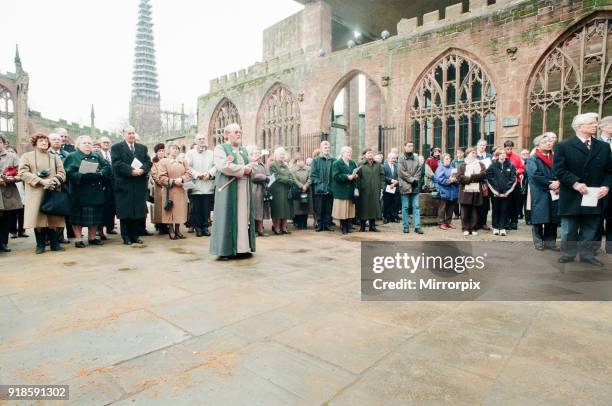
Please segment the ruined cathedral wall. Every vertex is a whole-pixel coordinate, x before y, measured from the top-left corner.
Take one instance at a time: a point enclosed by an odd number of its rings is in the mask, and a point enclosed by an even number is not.
[[[259,109],[266,92],[277,82],[285,84],[296,95],[300,95],[301,134],[328,130],[328,109],[336,92],[346,85],[345,79],[355,72],[363,73],[380,88],[382,108],[380,124],[401,123],[406,121],[407,108],[412,102],[412,91],[424,72],[447,51],[454,51],[471,59],[482,67],[493,83],[497,97],[496,140],[511,138],[522,146],[526,131],[528,79],[540,60],[552,44],[570,27],[595,12],[612,12],[608,1],[598,0],[573,1],[569,0],[498,0],[496,4],[488,5],[486,0],[471,0],[469,12],[462,13],[461,5],[449,6],[442,20],[436,12],[424,14],[422,26],[417,25],[417,19],[401,20],[398,26],[398,35],[352,48],[322,55],[315,52],[294,51],[211,81],[210,93],[199,98],[198,125],[200,131],[207,133],[212,114],[217,104],[223,97],[227,97],[237,106],[245,132],[245,141],[254,143]],[[366,139],[373,140],[375,135],[370,134]]]

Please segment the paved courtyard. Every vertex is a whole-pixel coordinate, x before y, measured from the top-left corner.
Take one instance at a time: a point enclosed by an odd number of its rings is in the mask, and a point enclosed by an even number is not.
[[[69,245],[67,252],[33,255],[33,240],[12,240],[13,254],[0,256],[0,383],[70,384],[70,403],[82,405],[182,404],[339,405],[417,404],[554,405],[573,404],[612,405],[612,306],[606,302],[360,302],[360,240],[365,239],[465,239],[458,231],[446,234],[428,226],[425,236],[404,235],[397,224],[381,226],[382,233],[356,233],[343,237],[338,233],[293,232],[291,236],[258,238],[258,253],[249,259],[221,263],[208,254],[208,239],[192,236],[179,242],[156,236],[146,238],[146,247],[124,247],[116,235],[105,246],[78,250]],[[526,226],[507,239],[529,240]],[[486,240],[492,237],[489,233],[472,239]],[[556,256],[551,251],[536,255]]]

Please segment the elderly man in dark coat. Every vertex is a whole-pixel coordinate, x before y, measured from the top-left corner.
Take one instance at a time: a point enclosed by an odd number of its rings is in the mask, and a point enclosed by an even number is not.
[[[604,199],[612,185],[612,158],[609,145],[593,137],[597,134],[598,115],[594,113],[585,113],[577,116],[573,119],[572,126],[577,135],[557,144],[554,157],[553,173],[560,182],[559,215],[561,216],[562,232],[561,256],[558,262],[565,263],[574,261],[578,253],[581,261],[602,267],[603,263],[594,257],[593,245],[602,216]],[[583,205],[584,196],[594,192],[598,204],[592,206],[587,204]]]
[[[152,165],[146,146],[136,143],[134,127],[128,126],[123,131],[124,141],[113,145],[111,149],[111,157],[114,181],[115,203],[117,216],[120,220],[121,234],[124,244],[129,245],[135,243],[142,244],[142,240],[138,239],[142,222],[147,216],[146,202],[148,195],[147,185],[148,181],[148,175]]]
[[[360,220],[360,231],[364,232],[366,228],[366,222],[369,222],[369,231],[376,232],[380,231],[376,228],[375,221],[382,217],[380,200],[381,192],[385,184],[385,179],[384,172],[380,163],[373,160],[374,154],[373,149],[369,148],[364,151],[364,159],[360,165],[358,182],[359,194],[358,217]]]
[[[557,231],[557,227],[559,223],[558,212],[558,201],[560,182],[554,178],[552,170],[553,161],[552,148],[553,141],[548,135],[544,134],[535,138],[533,143],[536,147],[535,152],[525,163],[525,170],[527,175],[531,197],[531,212],[532,234],[534,246],[538,250],[551,249],[549,250],[560,251],[556,245]]]

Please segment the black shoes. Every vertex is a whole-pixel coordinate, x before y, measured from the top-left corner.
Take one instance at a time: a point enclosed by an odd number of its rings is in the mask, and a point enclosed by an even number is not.
[[[561,256],[558,260],[559,263],[568,263],[573,262],[575,261],[574,257],[566,256]]]
[[[86,248],[86,246],[83,241],[78,241],[76,242],[75,243],[75,247],[78,248]]]
[[[416,233],[421,235],[424,234],[424,233],[421,228],[416,228],[415,230],[415,234]]]
[[[408,227],[404,227],[403,229],[403,233],[407,233],[405,234],[409,233],[409,229]]]
[[[96,245],[100,246],[105,244],[102,241],[102,240],[95,239],[93,240],[88,240],[89,245]]]
[[[5,245],[2,243],[0,243],[0,252],[7,252],[5,253],[11,252],[11,249],[10,249]]]
[[[133,244],[132,241],[126,238],[123,238],[123,243],[124,245],[128,245],[129,246]]]

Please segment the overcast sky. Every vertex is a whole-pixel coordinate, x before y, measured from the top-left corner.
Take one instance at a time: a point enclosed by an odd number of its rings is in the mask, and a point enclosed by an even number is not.
[[[0,26],[0,72],[14,71],[14,46],[18,44],[24,69],[30,74],[29,107],[52,119],[62,118],[88,125],[91,104],[95,105],[97,127],[107,130],[115,130],[128,118],[134,44],[139,0],[0,0],[2,19]],[[179,111],[183,102],[187,113],[195,113],[197,97],[208,92],[210,79],[247,67],[262,59],[262,30],[299,10],[303,7],[292,0],[222,0],[151,0],[152,7],[159,83],[163,109]]]

